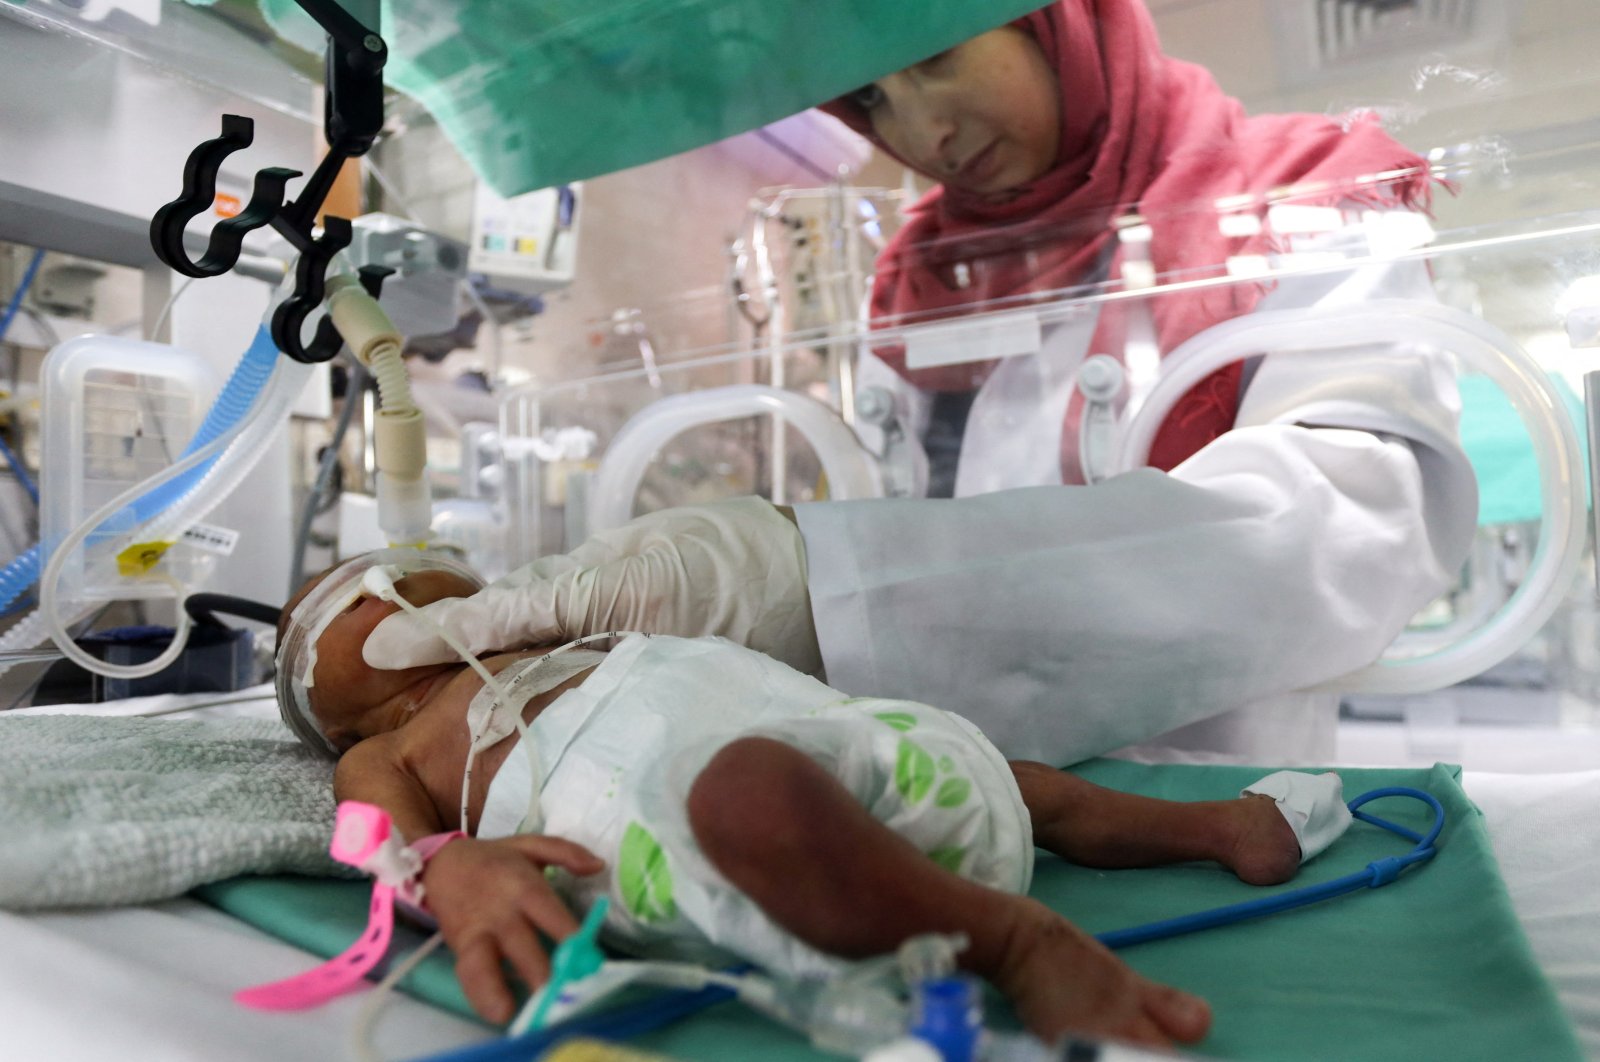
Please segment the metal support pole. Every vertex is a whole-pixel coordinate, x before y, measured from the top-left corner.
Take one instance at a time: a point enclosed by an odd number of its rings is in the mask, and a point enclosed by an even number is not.
[[[1584,376],[1586,419],[1589,444],[1590,505],[1591,515],[1591,544],[1600,544],[1600,505],[1595,504],[1600,498],[1600,370],[1587,372]],[[1596,563],[1596,595],[1600,597],[1600,563]]]

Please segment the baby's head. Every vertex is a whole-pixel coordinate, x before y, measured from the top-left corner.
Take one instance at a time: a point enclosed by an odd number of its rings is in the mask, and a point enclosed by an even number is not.
[[[440,552],[386,548],[336,565],[309,580],[283,609],[278,627],[276,689],[283,719],[303,743],[333,759],[361,739],[394,728],[403,712],[392,711],[396,697],[455,665],[435,665],[391,671],[374,669],[364,662],[361,651],[368,635],[380,622],[401,608],[395,603],[378,599],[363,588],[362,579],[373,568],[384,567],[394,579],[395,590],[409,603],[419,606],[449,597],[467,597],[483,587],[483,581],[465,565]]]

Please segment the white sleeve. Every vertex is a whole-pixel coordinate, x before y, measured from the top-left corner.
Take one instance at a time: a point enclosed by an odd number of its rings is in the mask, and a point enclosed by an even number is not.
[[[1241,414],[1259,422],[1230,431],[1169,474],[1143,469],[1092,487],[1039,487],[954,500],[827,503],[796,507],[807,551],[813,610],[829,682],[850,693],[921,699],[975,721],[1006,755],[1062,764],[1113,750],[1252,701],[1332,680],[1373,661],[1420,608],[1449,585],[1470,543],[1476,512],[1475,481],[1454,436],[1453,381],[1437,358],[1392,348],[1368,353],[1372,364],[1351,383],[1327,387],[1312,361],[1274,366],[1269,356],[1253,378]]]
[[[1466,557],[1475,531],[1478,501],[1476,479],[1459,439],[1458,428],[1461,406],[1453,360],[1447,352],[1397,339],[1391,344],[1296,355],[1262,357],[1249,380],[1236,419],[1236,426],[1275,424],[1356,429],[1405,442],[1418,465],[1423,486],[1422,515],[1429,532],[1431,552],[1452,577]],[[1416,260],[1369,265],[1355,270],[1285,279],[1257,306],[1262,311],[1308,306],[1354,306],[1379,298],[1437,302],[1426,264]],[[1317,245],[1326,247],[1351,239],[1350,234],[1338,233]],[[1231,446],[1235,432],[1229,432],[1206,448]],[[1410,564],[1414,559],[1398,555],[1391,559],[1396,566]],[[1381,216],[1366,221],[1369,226],[1383,221]],[[1187,479],[1182,465],[1173,473]]]
[[[1228,448],[1211,447],[1186,465],[1190,480],[1142,469],[1096,486],[1030,488],[962,499],[825,503],[796,508],[807,548],[813,609],[829,683],[851,694],[913,698],[958,712],[975,722],[1006,755],[1064,764],[1121,747],[1260,698],[1333,679],[1371,661],[1449,578],[1436,561],[1395,568],[1394,557],[1429,557],[1418,467],[1406,445],[1361,432],[1305,429],[1285,425],[1240,429]]]

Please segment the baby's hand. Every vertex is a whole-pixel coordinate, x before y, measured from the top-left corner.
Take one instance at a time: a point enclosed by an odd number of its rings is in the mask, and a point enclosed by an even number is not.
[[[441,933],[455,954],[457,975],[471,1005],[486,1019],[500,1024],[512,1018],[514,1004],[501,964],[506,961],[532,989],[547,979],[550,965],[536,931],[560,941],[578,929],[578,923],[545,878],[543,868],[554,864],[578,875],[595,874],[604,868],[603,860],[577,844],[554,837],[521,835],[490,841],[465,838],[447,844],[428,862],[423,875],[426,907],[437,917]]]

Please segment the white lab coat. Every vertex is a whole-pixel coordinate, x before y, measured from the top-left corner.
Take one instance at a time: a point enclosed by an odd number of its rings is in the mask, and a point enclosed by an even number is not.
[[[1375,660],[1418,610],[1450,585],[1469,549],[1476,518],[1476,482],[1455,434],[1459,403],[1448,358],[1404,347],[1263,359],[1246,392],[1234,429],[1168,473],[1143,468],[1094,486],[1061,486],[1056,458],[1065,397],[1094,323],[1083,321],[1074,347],[1010,359],[988,378],[972,405],[957,474],[957,499],[822,503],[797,507],[816,625],[829,683],[852,694],[913,698],[961,713],[977,723],[1007,756],[1064,764],[1141,743],[1210,752],[1261,765],[1330,762],[1338,695],[1298,692],[1337,679]],[[1282,281],[1258,306],[1263,310],[1388,298],[1435,299],[1424,267],[1415,261]],[[927,398],[894,374],[863,368],[863,384],[890,385],[913,425],[925,424]]]

